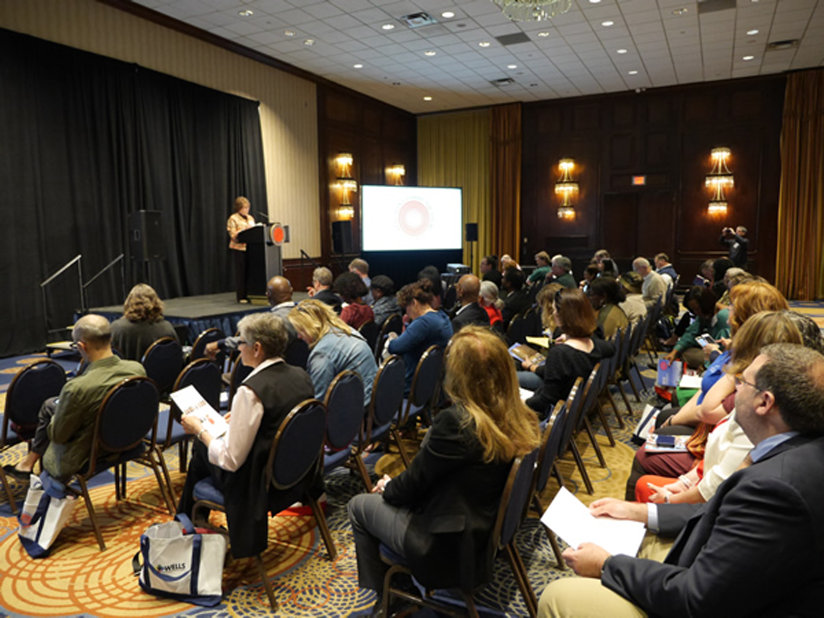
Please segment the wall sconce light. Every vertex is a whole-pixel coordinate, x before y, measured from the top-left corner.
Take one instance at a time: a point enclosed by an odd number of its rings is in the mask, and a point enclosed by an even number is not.
[[[558,164],[559,168],[561,172],[561,176],[555,184],[555,194],[561,196],[562,202],[557,211],[558,217],[564,219],[573,219],[575,215],[574,205],[571,196],[579,190],[579,186],[577,181],[573,180],[572,174],[575,164],[572,159],[561,159]]]
[[[349,153],[339,153],[335,160],[337,167],[337,178],[352,178],[352,172],[353,156]]]
[[[734,184],[733,175],[728,167],[727,162],[731,154],[730,148],[725,147],[712,148],[711,154],[712,162],[712,168],[710,172],[705,178],[705,186],[709,187],[713,190],[713,195],[708,204],[708,213],[712,215],[723,215],[727,213],[727,203],[725,195],[725,189],[733,188]]]
[[[340,192],[340,198],[339,207],[336,211],[336,214],[339,219],[352,219],[354,216],[354,209],[351,204],[351,198],[350,194],[357,191],[358,185],[356,180],[352,176],[353,155],[349,153],[339,153],[335,159],[337,171],[337,181],[336,185]]]
[[[402,164],[395,164],[388,168],[387,169],[387,175],[393,185],[403,185],[403,181],[405,174],[405,166]]]

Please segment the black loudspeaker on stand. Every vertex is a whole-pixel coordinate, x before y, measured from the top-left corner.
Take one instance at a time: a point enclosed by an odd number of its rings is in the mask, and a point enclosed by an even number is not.
[[[465,223],[465,239],[467,243],[469,243],[470,258],[469,261],[470,270],[474,269],[473,268],[473,243],[478,241],[478,223]]]
[[[334,254],[347,254],[353,252],[353,242],[351,221],[346,220],[332,222],[332,241]]]
[[[149,210],[140,210],[129,214],[128,230],[130,253],[131,259],[140,262],[161,259],[165,258],[165,249],[163,241],[161,222],[161,211]]]

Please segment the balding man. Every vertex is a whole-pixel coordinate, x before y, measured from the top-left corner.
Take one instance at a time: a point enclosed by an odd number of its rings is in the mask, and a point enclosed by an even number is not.
[[[91,449],[96,415],[99,407],[109,389],[130,377],[146,375],[143,366],[138,362],[122,359],[114,355],[111,348],[111,330],[109,321],[100,315],[90,314],[78,320],[72,331],[73,344],[87,364],[85,371],[65,384],[57,398],[50,398],[41,406],[34,438],[29,452],[17,466],[7,465],[4,470],[18,477],[27,478],[37,461],[43,456],[43,468],[55,479],[65,481],[86,466]]]
[[[748,457],[752,464],[736,472],[720,485],[715,495],[705,504],[643,504],[606,498],[596,501],[589,507],[592,515],[640,521],[664,538],[678,537],[662,562],[609,553],[591,542],[565,551],[563,557],[580,577],[555,581],[544,590],[539,603],[539,616],[757,616],[820,616],[824,587],[824,497],[820,488],[824,485],[824,355],[795,344],[774,344],[763,347],[759,356],[740,374],[736,375],[735,413],[737,421],[754,446]]]
[[[667,282],[662,276],[653,270],[648,260],[643,257],[637,257],[633,262],[633,270],[641,276],[643,280],[642,287],[642,297],[648,310],[652,308],[658,302],[660,298],[665,297],[667,290]]]
[[[453,332],[456,332],[464,326],[472,324],[476,325],[489,326],[489,317],[485,309],[479,304],[480,286],[480,281],[477,276],[470,274],[466,274],[461,277],[456,286],[457,295],[460,302],[460,307],[452,321]]]

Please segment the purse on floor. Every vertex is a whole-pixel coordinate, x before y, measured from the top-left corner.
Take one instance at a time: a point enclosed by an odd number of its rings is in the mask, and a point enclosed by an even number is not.
[[[223,568],[227,545],[227,539],[223,534],[195,528],[189,518],[183,514],[177,514],[174,521],[152,525],[141,535],[140,550],[133,559],[134,574],[139,574],[140,588],[149,593],[203,606],[215,606],[221,602]]]

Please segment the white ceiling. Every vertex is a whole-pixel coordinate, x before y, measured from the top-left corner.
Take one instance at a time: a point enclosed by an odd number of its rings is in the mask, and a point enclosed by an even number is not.
[[[522,102],[778,73],[789,70],[824,66],[824,0],[708,0],[700,5],[694,0],[573,0],[570,12],[543,22],[512,22],[489,0],[134,0],[136,2],[211,33],[409,111],[422,113],[518,101]],[[398,18],[420,12],[428,12],[438,23],[413,30]],[[494,37],[524,32],[529,41],[504,47]],[[801,42],[791,49],[767,51],[767,43],[796,38]],[[490,81],[510,77],[515,83],[501,88]],[[454,11],[453,18],[442,17],[443,11]],[[244,17],[238,13],[248,9],[254,14]],[[706,11],[727,4],[732,8]],[[381,29],[384,24],[395,25],[391,30]]]

